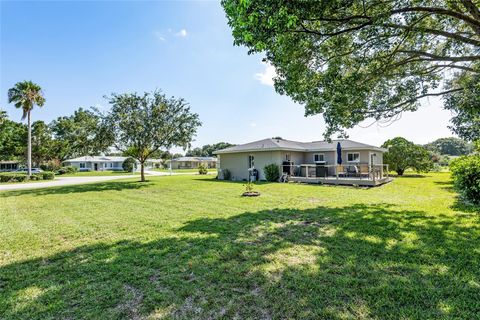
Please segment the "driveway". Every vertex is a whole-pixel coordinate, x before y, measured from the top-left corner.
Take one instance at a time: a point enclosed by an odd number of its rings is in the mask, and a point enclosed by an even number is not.
[[[22,183],[15,184],[15,183],[10,184],[0,185],[0,191],[7,190],[32,189],[50,187],[60,186],[81,184],[106,181],[120,179],[139,177],[138,175],[123,175],[119,176],[99,176],[77,177],[56,177],[55,180],[49,181],[40,182]]]

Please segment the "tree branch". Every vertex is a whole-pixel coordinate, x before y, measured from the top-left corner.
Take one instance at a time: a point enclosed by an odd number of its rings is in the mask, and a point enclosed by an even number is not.
[[[463,21],[469,24],[474,30],[478,34],[480,34],[480,21],[477,20],[469,16],[462,13],[443,8],[439,7],[423,7],[420,6],[416,7],[406,7],[392,10],[391,13],[392,14],[411,12],[428,12],[452,17]]]
[[[480,47],[480,41],[453,33],[441,30],[434,29],[428,28],[416,27],[408,26],[397,24],[390,23],[388,24],[383,24],[384,27],[391,28],[397,28],[401,29],[428,33],[443,36],[447,38],[453,39]]]
[[[398,52],[409,54],[415,56],[423,56],[428,57],[434,59],[431,61],[453,61],[457,62],[474,61],[480,60],[480,56],[470,56],[456,57],[442,56],[426,52],[415,50],[399,50]]]

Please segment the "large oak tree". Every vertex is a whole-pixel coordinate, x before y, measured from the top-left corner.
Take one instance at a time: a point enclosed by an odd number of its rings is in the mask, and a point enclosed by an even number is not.
[[[141,168],[141,181],[145,181],[144,170],[144,162],[160,149],[167,150],[175,146],[179,147],[188,148],[198,128],[201,124],[197,114],[191,112],[189,104],[182,98],[167,97],[161,91],[155,91],[151,93],[137,94],[111,94],[109,101],[112,106],[111,110],[103,116],[105,127],[110,128],[111,134],[115,141],[114,146],[125,154],[134,158],[139,161]]]
[[[327,125],[326,135],[343,131],[366,119],[374,119],[378,121],[391,121],[405,111],[414,111],[419,107],[421,98],[440,95],[446,99],[446,107],[454,111],[453,130],[468,139],[480,138],[480,105],[478,101],[480,62],[480,0],[335,0],[303,1],[275,0],[222,0],[236,44],[248,46],[250,53],[266,53],[266,60],[276,68],[275,88],[279,93],[288,95],[295,101],[305,105],[306,115],[323,114]]]

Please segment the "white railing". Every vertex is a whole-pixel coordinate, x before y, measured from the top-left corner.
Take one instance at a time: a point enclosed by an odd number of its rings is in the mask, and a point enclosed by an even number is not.
[[[281,165],[281,171],[292,177],[301,177],[309,179],[319,179],[323,178],[328,179],[334,178],[338,179],[345,178],[352,178],[372,180],[374,181],[389,177],[388,172],[389,172],[387,164],[378,164],[346,163],[348,164],[336,165],[319,165],[314,164],[288,165]],[[290,172],[286,172],[285,167],[290,167],[286,170]],[[319,174],[317,176],[317,168]]]

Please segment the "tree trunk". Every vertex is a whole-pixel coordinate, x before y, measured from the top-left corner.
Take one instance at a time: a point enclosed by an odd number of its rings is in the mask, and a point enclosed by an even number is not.
[[[28,175],[30,178],[31,174],[31,113],[29,109],[28,114],[28,146],[27,157],[27,161]]]
[[[401,176],[403,176],[404,170],[405,169],[398,169],[396,170],[398,175]]]
[[[141,182],[145,182],[144,166],[144,162],[140,162],[141,168]]]

